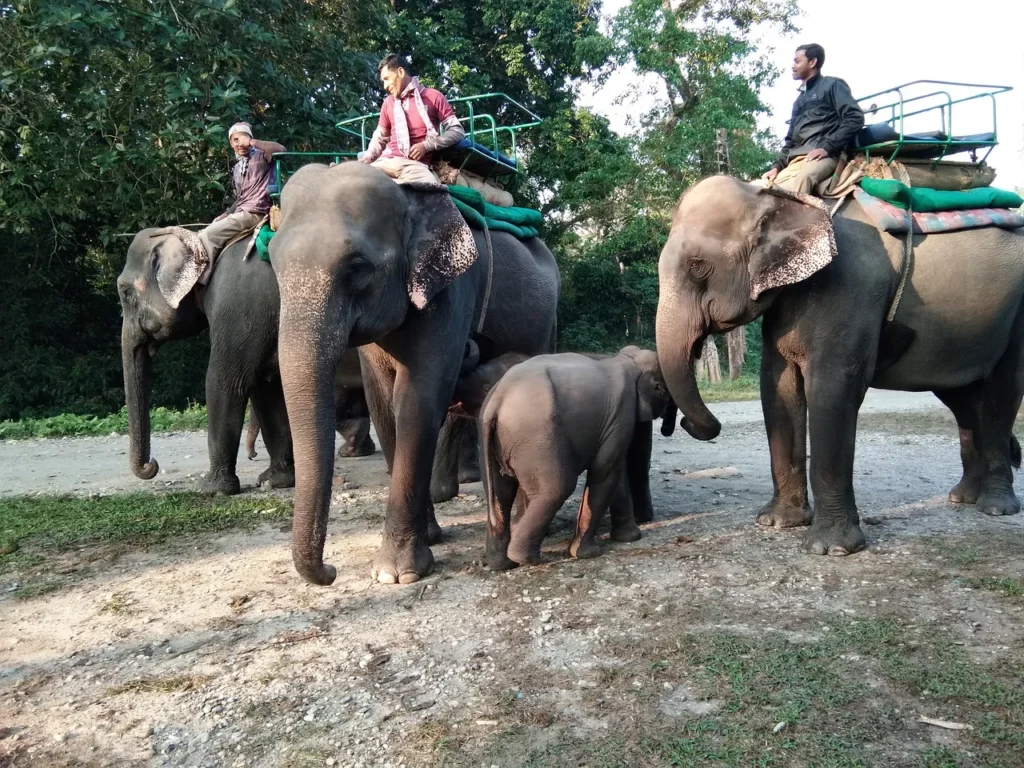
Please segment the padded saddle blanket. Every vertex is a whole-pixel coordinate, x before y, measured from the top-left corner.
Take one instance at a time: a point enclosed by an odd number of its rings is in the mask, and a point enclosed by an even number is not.
[[[486,226],[489,230],[507,232],[520,239],[527,239],[538,236],[537,226],[543,221],[540,211],[526,208],[494,206],[486,202],[478,191],[471,188],[449,185],[448,190],[455,205],[471,228],[482,229]],[[269,262],[269,243],[274,234],[268,224],[264,224],[255,240],[255,248],[260,259]]]
[[[951,192],[907,187],[898,181],[863,178],[852,194],[880,230],[892,234],[905,234],[911,226],[915,234],[930,234],[993,226],[1009,229],[1024,227],[1024,215],[1016,208],[1024,204],[1024,200],[1013,193],[988,187],[958,192]]]

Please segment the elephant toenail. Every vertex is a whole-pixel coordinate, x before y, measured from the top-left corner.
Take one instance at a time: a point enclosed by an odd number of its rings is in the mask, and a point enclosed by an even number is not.
[[[406,571],[401,574],[399,578],[399,583],[404,585],[405,584],[411,584],[416,582],[420,580],[420,576],[418,573],[411,571]]]
[[[388,572],[380,572],[377,576],[378,582],[384,584],[392,584],[396,583],[396,578],[392,573]]]
[[[849,554],[848,550],[841,546],[834,546],[829,549],[828,554],[832,556],[845,556]]]
[[[817,555],[824,555],[828,552],[825,546],[822,542],[814,542],[810,549],[811,553]]]

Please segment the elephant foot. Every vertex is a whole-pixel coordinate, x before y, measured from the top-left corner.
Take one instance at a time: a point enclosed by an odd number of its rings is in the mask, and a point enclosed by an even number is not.
[[[845,556],[863,550],[866,546],[866,541],[859,524],[859,519],[855,513],[851,516],[830,517],[817,515],[804,537],[803,546],[807,552],[817,555]]]
[[[479,482],[481,479],[481,474],[478,466],[469,466],[460,468],[458,479],[459,484]]]
[[[434,560],[432,552],[426,542],[417,537],[401,542],[390,539],[386,536],[373,562],[372,577],[382,584],[411,584],[432,573],[434,568]]]
[[[772,527],[780,529],[809,526],[813,522],[813,512],[809,505],[792,504],[773,500],[764,506],[759,512],[756,518],[756,524],[763,527]]]
[[[1004,491],[986,490],[982,492],[976,503],[980,511],[987,515],[994,516],[1017,515],[1021,509],[1020,503],[1012,489]]]
[[[507,558],[519,565],[540,565],[543,561],[540,551],[539,543],[537,544],[518,542],[514,539],[510,542],[507,552]]]
[[[647,523],[653,521],[654,515],[653,505],[649,503],[641,505],[635,504],[634,503],[633,514],[634,521],[639,524]]]
[[[579,559],[587,559],[596,557],[602,554],[603,550],[599,543],[596,540],[591,539],[583,540],[573,541],[569,549],[569,556]]]
[[[486,547],[485,561],[489,569],[493,571],[504,571],[516,568],[520,564],[510,559],[507,555],[507,546],[503,545],[499,545],[488,539]]]
[[[430,485],[431,501],[434,503],[441,503],[455,498],[459,492],[458,482],[439,481]]]
[[[432,545],[440,543],[443,538],[443,532],[436,518],[436,514],[432,505],[428,511],[428,517],[426,539],[428,544]]]
[[[200,483],[200,489],[202,493],[212,496],[225,496],[236,495],[240,493],[240,482],[237,476],[234,472],[215,471],[209,471]]]
[[[965,474],[960,482],[949,491],[949,502],[956,504],[976,504],[982,492],[982,478],[978,477],[969,477]]]
[[[339,448],[338,457],[343,458],[366,457],[374,454],[376,450],[376,446],[371,437],[367,436],[363,441],[357,444],[347,443]]]
[[[635,524],[624,524],[617,526],[613,526],[610,536],[613,541],[626,543],[638,541],[642,538],[642,534],[638,526]]]
[[[247,457],[249,461],[256,459],[258,455],[258,453],[254,448],[250,448],[248,451]]]
[[[294,468],[281,468],[272,466],[259,475],[257,483],[261,487],[265,482],[269,482],[271,488],[291,488],[295,486],[295,477]]]

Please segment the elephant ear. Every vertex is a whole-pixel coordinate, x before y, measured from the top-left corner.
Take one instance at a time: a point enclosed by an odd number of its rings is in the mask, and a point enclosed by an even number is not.
[[[438,184],[411,183],[401,185],[410,202],[407,234],[407,249],[412,259],[407,285],[410,300],[417,309],[422,309],[441,291],[471,267],[478,257],[476,245],[471,231],[453,202],[445,186]]]
[[[636,388],[637,402],[637,422],[651,422],[656,418],[662,415],[668,396],[667,390],[663,384],[659,384],[658,377],[654,371],[642,371],[637,380]]]
[[[156,239],[175,238],[181,242],[183,248],[165,248],[166,243],[155,243],[152,251],[155,263],[157,285],[161,294],[172,308],[177,309],[182,299],[192,290],[209,263],[209,258],[204,245],[197,233],[180,227],[168,227],[153,231],[149,237]]]
[[[825,202],[813,196],[788,192],[777,188],[761,188],[759,194],[775,197],[769,211],[761,218],[759,238],[749,260],[750,286],[750,298],[755,300],[765,291],[801,282],[825,267],[836,257],[837,249],[831,218]]]

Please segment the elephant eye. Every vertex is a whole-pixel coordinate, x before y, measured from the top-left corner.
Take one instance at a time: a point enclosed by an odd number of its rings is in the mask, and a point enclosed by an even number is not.
[[[707,280],[711,273],[711,266],[707,261],[701,258],[694,258],[689,261],[688,270],[690,277],[697,282],[703,282]]]
[[[372,276],[373,266],[368,260],[361,256],[353,256],[347,262],[345,266],[344,280],[352,291],[359,291],[366,288]]]

